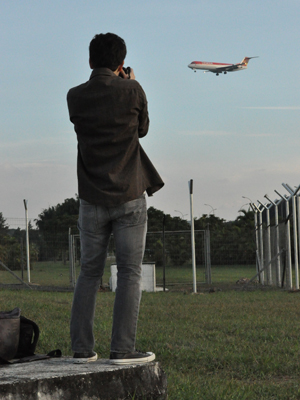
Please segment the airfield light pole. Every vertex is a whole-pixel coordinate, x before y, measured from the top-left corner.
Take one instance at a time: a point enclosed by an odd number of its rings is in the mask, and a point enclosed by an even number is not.
[[[241,197],[250,201],[249,205],[250,203],[250,205],[253,204],[253,201],[249,198],[245,196],[243,196]]]
[[[280,256],[279,233],[278,212],[278,206],[281,202],[283,200],[278,200],[272,201],[268,196],[268,195],[263,196],[274,206],[275,224],[275,249],[277,257],[276,258],[276,282],[278,287],[282,286],[281,285],[281,279],[280,268],[281,270]]]
[[[295,286],[296,290],[299,290],[299,275],[298,256],[298,249],[297,228],[297,218],[296,201],[295,197],[300,188],[300,185],[295,191],[287,184],[282,183],[282,186],[288,191],[291,196],[292,202],[293,222],[294,242],[294,254],[295,274]]]
[[[30,260],[29,241],[29,235],[28,216],[28,207],[27,209],[28,200],[25,200],[24,198],[23,203],[24,201],[25,213],[26,232],[26,248],[27,266],[27,271],[28,281],[30,284]]]
[[[197,294],[196,274],[196,268],[195,249],[195,238],[194,225],[193,206],[193,182],[192,178],[189,182],[190,205],[190,210],[191,230],[191,237],[192,255],[192,259],[193,279],[193,292]]]
[[[206,206],[208,206],[213,210],[209,213],[211,214],[211,212],[214,216],[216,214],[214,213],[217,209],[212,207],[212,206],[208,204],[203,204]]]
[[[240,208],[238,212],[240,212],[244,211],[243,208],[243,207],[247,205],[250,206],[250,203],[246,203],[244,204],[243,204]]]
[[[291,250],[291,246],[290,231],[289,210],[289,197],[283,196],[276,190],[275,191],[275,192],[281,199],[285,201],[286,207],[286,254],[287,266],[286,270],[287,282],[287,287],[292,290],[292,271]]]
[[[180,211],[178,210],[174,210],[174,212],[177,212],[181,214],[182,218],[183,220],[185,216],[189,214],[184,214]]]

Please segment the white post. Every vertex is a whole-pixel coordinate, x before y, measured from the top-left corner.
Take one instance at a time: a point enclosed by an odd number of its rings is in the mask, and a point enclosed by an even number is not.
[[[250,202],[250,204],[254,213],[254,218],[255,234],[256,250],[258,253],[259,246],[258,229],[257,211],[255,209],[252,205]],[[259,266],[257,260],[257,255],[256,258],[256,271],[258,274],[259,270]]]
[[[289,210],[289,198],[282,196],[279,192],[275,190],[276,193],[285,201],[286,207],[286,275],[287,279],[286,280],[286,284],[289,289],[292,289],[292,271],[291,250],[290,231]]]
[[[295,278],[295,289],[298,290],[299,290],[299,275],[298,256],[298,248],[297,229],[297,216],[295,196],[292,196],[292,201],[293,217],[293,221],[294,241],[294,250]]]
[[[298,290],[299,288],[299,275],[298,256],[298,248],[297,227],[297,216],[296,201],[295,197],[300,188],[300,186],[298,187],[296,191],[295,191],[287,184],[281,184],[284,186],[287,191],[291,194],[293,215],[293,223],[294,243],[294,254],[295,274],[295,289]]]
[[[271,259],[271,241],[270,222],[270,215],[269,208],[268,206],[263,204],[258,200],[258,201],[261,205],[266,211],[266,222],[267,220],[266,234],[267,238],[266,243],[266,251],[267,277],[267,285],[272,285],[272,278]]]
[[[264,261],[263,236],[262,217],[262,210],[259,210],[258,208],[259,214],[259,229],[260,247],[260,268],[262,271],[260,274],[260,282],[263,286],[265,284],[264,279],[264,269],[263,271],[264,265]]]
[[[298,227],[298,251],[300,248],[300,200],[299,196],[296,196],[297,202],[297,213],[298,211],[297,215],[298,219],[297,217]]]
[[[270,217],[270,213],[269,208],[268,206],[266,210],[267,220],[267,261],[269,264],[267,270],[267,283],[268,285],[272,285],[273,284],[272,275],[272,266],[270,260],[271,262],[271,236]]]
[[[195,240],[194,225],[193,206],[193,182],[192,178],[189,182],[190,202],[190,209],[191,229],[191,237],[192,255],[192,259],[193,279],[193,292],[197,294],[196,274],[196,268],[195,249]]]
[[[286,225],[286,237],[287,245],[286,243],[287,251],[287,270],[286,268],[287,276],[287,285],[289,289],[292,289],[292,270],[291,253],[291,249],[290,230],[289,209],[289,201],[290,200],[286,199],[286,216],[287,220]]]
[[[28,216],[28,207],[27,209],[28,200],[25,200],[24,198],[23,203],[24,201],[25,213],[26,232],[26,247],[27,265],[27,269],[28,281],[30,284],[30,259],[29,240],[29,235]]]
[[[279,230],[278,210],[278,203],[276,203],[275,206],[275,231],[276,251],[277,256],[276,261],[276,270],[277,286],[280,287],[281,285],[281,272],[280,257],[279,253],[280,249],[279,241],[280,243]]]
[[[265,198],[267,198],[274,207],[275,225],[275,254],[277,255],[276,260],[276,283],[278,287],[281,287],[281,275],[280,268],[281,270],[280,257],[280,253],[279,255],[280,249],[279,226],[278,215],[278,206],[282,200],[275,200],[275,202],[274,202],[266,195],[265,194]]]

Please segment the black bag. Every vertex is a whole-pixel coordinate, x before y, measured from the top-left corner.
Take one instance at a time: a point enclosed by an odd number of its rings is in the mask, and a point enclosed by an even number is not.
[[[20,331],[18,347],[17,352],[14,358],[20,358],[34,355],[36,347],[39,337],[39,329],[38,325],[34,322],[20,315]]]
[[[50,352],[46,355],[36,355],[35,352],[36,347],[39,337],[39,328],[36,323],[20,315],[22,311],[18,308],[16,308],[9,312],[0,312],[0,364],[9,364],[12,362],[24,362],[45,359],[52,357],[61,357],[61,351],[57,349]]]
[[[9,360],[13,359],[16,354],[18,349],[20,330],[20,317],[21,311],[18,307],[11,311],[0,312],[0,358],[5,360]]]

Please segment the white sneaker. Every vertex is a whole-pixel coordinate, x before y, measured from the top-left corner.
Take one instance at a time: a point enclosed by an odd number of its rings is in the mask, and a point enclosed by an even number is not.
[[[155,354],[151,352],[146,352],[146,353],[138,351],[134,351],[136,352],[128,353],[123,353],[111,352],[110,355],[110,360],[111,364],[121,365],[128,364],[134,364],[147,363],[152,361],[155,360]]]
[[[89,353],[74,353],[73,359],[73,363],[80,364],[97,361],[96,360],[98,359],[98,356],[96,352],[93,351]]]

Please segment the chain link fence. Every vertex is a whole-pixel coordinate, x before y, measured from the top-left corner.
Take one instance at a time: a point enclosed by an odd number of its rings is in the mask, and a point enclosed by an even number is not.
[[[78,231],[47,233],[41,234],[35,227],[32,220],[29,225],[30,251],[30,282],[28,282],[26,259],[26,241],[25,220],[19,219],[6,219],[9,228],[4,235],[0,235],[0,284],[5,285],[21,284],[15,275],[30,285],[53,287],[63,287],[73,289],[80,270],[80,242]],[[223,235],[218,231],[195,230],[196,271],[197,285],[215,284],[226,279],[233,283],[245,275],[245,267],[249,278],[255,275],[255,231],[251,237]],[[167,231],[165,232],[148,232],[147,236],[144,263],[155,263],[156,271],[156,283],[158,287],[171,288],[182,288],[193,284],[191,241],[191,231]],[[102,282],[104,287],[108,287],[110,276],[110,265],[115,263],[115,243],[112,235],[110,242],[105,270]],[[5,269],[2,264],[9,268],[14,274]],[[226,274],[231,276],[224,278]]]

